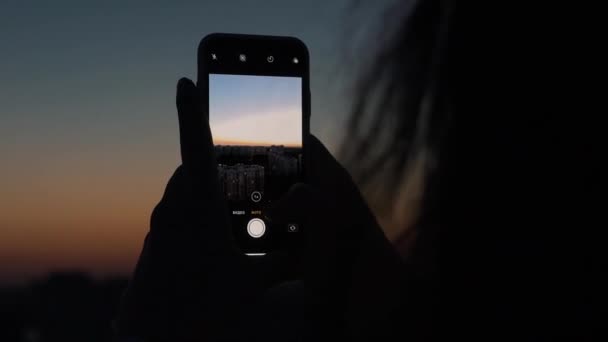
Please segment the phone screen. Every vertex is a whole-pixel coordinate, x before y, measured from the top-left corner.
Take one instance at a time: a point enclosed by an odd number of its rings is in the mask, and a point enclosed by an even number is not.
[[[294,183],[301,181],[303,136],[302,121],[302,78],[290,76],[247,75],[208,73],[209,101],[209,118],[218,166],[219,185],[227,203],[235,237],[246,250],[260,251],[256,246],[267,246],[281,234],[297,233],[300,227],[297,222],[277,223],[270,222],[265,215],[265,211],[268,206],[282,197]]]

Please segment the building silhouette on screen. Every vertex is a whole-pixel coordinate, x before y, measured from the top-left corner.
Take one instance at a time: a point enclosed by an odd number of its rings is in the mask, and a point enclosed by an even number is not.
[[[239,164],[230,166],[228,165],[218,164],[218,170],[219,180],[221,191],[225,194],[226,199],[231,200],[243,201],[249,198],[252,192],[257,191],[264,193],[264,166]]]
[[[218,163],[218,172],[220,187],[227,200],[244,201],[249,199],[252,192],[257,191],[264,195],[268,182],[272,182],[273,177],[280,178],[296,177],[300,171],[300,156],[301,148],[286,148],[282,146],[243,146],[215,145],[215,152]]]

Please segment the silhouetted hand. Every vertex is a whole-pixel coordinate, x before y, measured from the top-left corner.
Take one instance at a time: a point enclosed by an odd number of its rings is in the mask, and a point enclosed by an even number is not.
[[[226,205],[218,185],[217,168],[207,116],[200,111],[197,87],[189,79],[181,79],[178,83],[176,100],[180,131],[182,162],[169,181],[162,199],[152,213],[150,230],[146,237],[140,257],[128,288],[116,323],[119,334],[146,338],[174,340],[204,338],[211,340],[227,337],[232,326],[272,281],[272,277],[278,268],[272,265],[272,258],[256,259],[247,257],[238,251],[233,240]]]
[[[150,229],[116,322],[118,334],[159,340],[229,339],[251,312],[261,312],[265,303],[263,298],[269,287],[283,279],[286,268],[302,264],[305,289],[295,297],[306,298],[313,315],[326,324],[322,329],[340,331],[343,326],[354,335],[358,333],[353,327],[368,327],[374,319],[382,319],[376,310],[388,310],[393,291],[386,291],[386,282],[399,286],[397,279],[401,263],[348,174],[315,137],[308,137],[308,185],[298,184],[271,211],[271,219],[303,222],[307,239],[300,261],[271,255],[261,258],[246,257],[237,248],[233,240],[226,204],[218,184],[217,167],[207,115],[201,111],[197,88],[190,80],[181,79],[178,84],[176,101],[179,121],[182,164],[170,179],[162,199],[153,211]],[[277,292],[265,298],[277,298]]]
[[[273,220],[288,222],[302,222],[307,236],[306,247],[302,255],[304,285],[316,300],[312,303],[314,311],[325,319],[325,330],[333,331],[339,335],[346,334],[348,339],[376,339],[385,334],[391,334],[389,321],[400,302],[400,295],[404,290],[404,266],[399,256],[385,236],[375,218],[349,174],[314,136],[309,136],[307,143],[307,184],[296,184],[272,209],[269,215]]]

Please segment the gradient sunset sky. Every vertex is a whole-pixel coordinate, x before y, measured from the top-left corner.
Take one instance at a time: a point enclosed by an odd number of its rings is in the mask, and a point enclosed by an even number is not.
[[[150,214],[163,193],[167,180],[180,163],[178,131],[175,106],[176,81],[183,76],[196,80],[196,52],[198,43],[207,33],[222,32],[295,36],[303,40],[310,50],[312,111],[311,129],[331,150],[335,151],[350,99],[342,91],[353,79],[341,47],[348,27],[360,28],[358,19],[349,20],[352,1],[263,1],[229,1],[139,2],[113,1],[1,1],[0,11],[0,283],[25,281],[54,270],[85,270],[97,276],[129,273],[133,268],[149,224]],[[364,15],[372,17],[370,10],[382,11],[388,1],[373,1]]]
[[[300,77],[257,76],[242,75],[210,74],[209,79],[209,120],[215,145],[249,145],[258,146],[281,145],[299,147],[302,141],[302,81]]]

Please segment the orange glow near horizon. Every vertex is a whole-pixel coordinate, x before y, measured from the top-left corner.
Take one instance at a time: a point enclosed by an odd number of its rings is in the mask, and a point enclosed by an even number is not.
[[[217,114],[218,118],[214,117],[213,113],[210,113],[210,123],[215,145],[237,145],[260,146],[280,145],[287,146],[301,146],[302,142],[302,124],[301,126],[302,114],[300,108],[278,108],[273,111],[260,113],[252,111],[246,115],[235,118],[222,120],[221,116]]]
[[[144,152],[135,144],[119,150],[107,151],[91,150],[66,155],[59,149],[48,149],[46,154],[38,152],[38,158],[26,158],[31,153],[24,153],[14,159],[14,163],[3,164],[0,190],[0,284],[23,283],[56,271],[82,271],[96,277],[119,275],[126,276],[133,270],[149,225],[151,212],[160,199],[166,183],[179,162],[172,150],[156,152]]]
[[[273,146],[277,146],[281,145],[285,147],[295,148],[302,147],[302,143],[286,143],[280,144],[268,142],[262,142],[258,141],[252,142],[247,141],[229,140],[222,140],[214,139],[214,145],[240,146],[262,146],[266,147]]]

